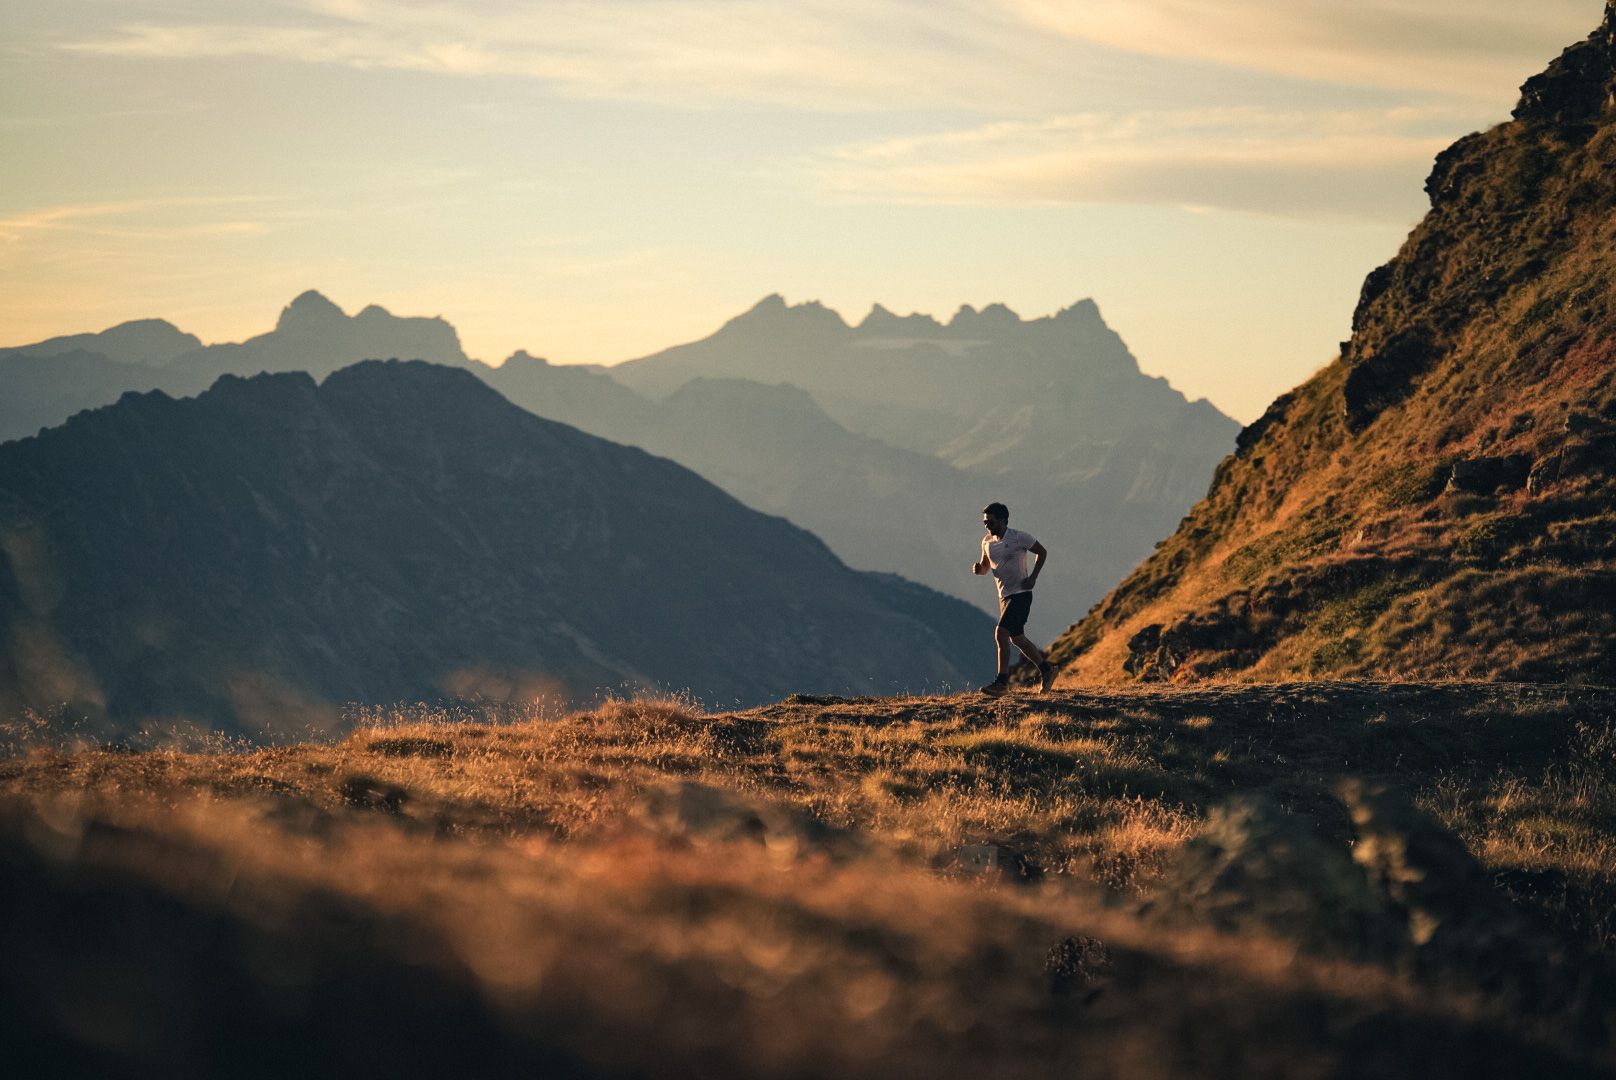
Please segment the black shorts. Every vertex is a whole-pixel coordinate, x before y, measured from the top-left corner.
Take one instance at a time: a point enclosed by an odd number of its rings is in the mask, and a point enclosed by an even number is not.
[[[997,625],[1013,636],[1022,635],[1029,615],[1033,595],[1031,591],[1024,591],[1001,599],[1000,609],[1001,613]]]

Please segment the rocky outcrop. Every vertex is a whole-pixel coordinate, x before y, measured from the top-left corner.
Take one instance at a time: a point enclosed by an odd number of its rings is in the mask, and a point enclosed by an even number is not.
[[[1520,101],[1513,113],[1517,120],[1561,124],[1591,123],[1616,105],[1616,0],[1608,0],[1604,22],[1587,39],[1568,48],[1542,73],[1524,83]]]

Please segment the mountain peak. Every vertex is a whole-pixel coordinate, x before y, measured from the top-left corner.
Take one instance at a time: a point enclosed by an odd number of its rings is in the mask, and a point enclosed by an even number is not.
[[[1097,303],[1091,298],[1084,298],[1065,308],[1060,309],[1053,317],[1056,321],[1084,321],[1101,319]]]
[[[348,318],[341,308],[317,291],[311,289],[302,293],[283,309],[277,322],[276,331],[284,331],[327,326],[338,321],[344,321]]]
[[[908,334],[937,332],[943,328],[930,314],[914,313],[900,317],[879,303],[875,303],[869,312],[856,328],[859,332],[867,334]]]
[[[1022,321],[1018,314],[1002,303],[995,302],[988,305],[979,311],[968,304],[961,305],[948,324],[949,329],[970,332],[980,332],[1000,330],[1020,325]]]
[[[305,327],[323,327],[347,318],[342,309],[314,289],[308,289],[302,293],[297,294],[297,298],[281,310],[281,317],[275,323],[276,330],[300,330]]]
[[[1518,120],[1563,124],[1580,124],[1595,121],[1604,113],[1616,107],[1616,0],[1607,0],[1605,15],[1600,25],[1588,38],[1569,47],[1541,73],[1527,80],[1522,87],[1520,100],[1512,115]]]
[[[809,329],[819,331],[845,332],[849,329],[840,314],[815,300],[793,305],[788,304],[780,294],[774,293],[765,297],[744,313],[728,321],[719,333],[753,330],[774,331],[783,328]]]
[[[513,364],[522,365],[531,365],[541,367],[551,367],[547,359],[534,356],[524,349],[519,349],[514,352],[503,362],[502,367]]]

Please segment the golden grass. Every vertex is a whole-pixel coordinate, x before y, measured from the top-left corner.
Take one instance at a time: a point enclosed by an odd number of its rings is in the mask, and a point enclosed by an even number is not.
[[[1530,687],[1291,684],[1184,691],[801,703],[709,716],[678,700],[612,701],[592,711],[553,718],[415,708],[330,744],[218,753],[41,750],[0,765],[0,843],[8,851],[0,891],[28,886],[8,940],[51,941],[86,933],[124,979],[157,979],[207,1021],[343,1054],[353,1032],[280,1028],[245,1005],[285,982],[311,1002],[358,964],[410,1039],[447,1009],[454,1040],[476,1039],[502,1070],[564,1059],[581,1075],[982,1075],[1255,1076],[1332,1075],[1368,1054],[1382,1075],[1416,1075],[1463,1061],[1477,1074],[1606,1058],[1609,1048],[1463,986],[1417,984],[1394,972],[1304,957],[1287,943],[1161,925],[1135,912],[1213,805],[1235,791],[1265,791],[1346,842],[1346,821],[1329,792],[1343,775],[1378,777],[1410,790],[1454,828],[1490,868],[1521,877],[1519,897],[1581,946],[1611,951],[1616,789],[1611,695]],[[1098,998],[1052,995],[1043,953],[1071,934],[1101,938],[1114,956]],[[1020,889],[970,877],[952,858],[962,844],[1006,844],[1045,872],[1037,885]],[[149,955],[135,942],[223,933],[225,994],[196,991],[189,953]],[[11,991],[50,1001],[71,955],[27,947],[14,958]],[[61,925],[83,901],[77,881],[166,898],[110,906],[95,930]],[[140,1006],[101,1004],[109,1037],[142,1026]],[[430,1047],[398,1065],[406,1074],[437,1060]]]

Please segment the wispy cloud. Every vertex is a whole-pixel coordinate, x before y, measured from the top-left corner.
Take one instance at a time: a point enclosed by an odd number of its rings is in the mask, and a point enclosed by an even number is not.
[[[1446,111],[1425,109],[1314,113],[1242,108],[1118,115],[1080,114],[1033,122],[998,123],[960,131],[844,147],[812,165],[829,191],[848,198],[934,203],[989,204],[1142,203],[1302,217],[1341,217],[1403,221],[1419,211],[1418,179],[1449,137],[1438,133],[1452,119]]]
[[[1153,55],[1211,61],[1299,78],[1421,91],[1488,100],[1510,92],[1567,44],[1592,30],[1599,20],[1604,0],[1320,0],[1004,0],[1033,23],[1072,38]]]
[[[0,217],[0,239],[15,242],[40,233],[78,233],[95,236],[149,238],[163,236],[209,235],[254,235],[267,231],[268,226],[261,221],[242,220],[234,216],[239,207],[277,202],[277,198],[265,196],[179,196],[171,197],[61,204],[35,208]],[[228,211],[222,219],[219,212]]]
[[[307,0],[247,5],[224,2],[167,6],[165,17],[137,19],[78,37],[63,47],[85,54],[173,59],[257,56],[357,68],[538,79],[575,96],[631,99],[704,106],[744,103],[842,109],[977,105],[989,110],[1026,111],[1037,97],[1073,104],[1070,88],[1094,54],[1073,48],[1101,46],[1136,54],[1214,62],[1252,71],[1321,82],[1419,91],[1492,103],[1597,21],[1603,0],[1241,0],[793,0],[550,0],[542,5],[506,0]]]
[[[85,54],[154,58],[272,57],[290,61],[436,73],[451,76],[513,76],[541,80],[575,96],[630,99],[703,106],[743,103],[853,109],[1015,102],[1029,105],[1036,87],[1047,88],[1070,74],[1071,45],[993,0],[799,0],[788,5],[739,0],[556,0],[540,5],[510,2],[421,4],[399,0],[310,0],[274,16],[231,21],[200,16],[178,21],[138,21],[63,46]]]

